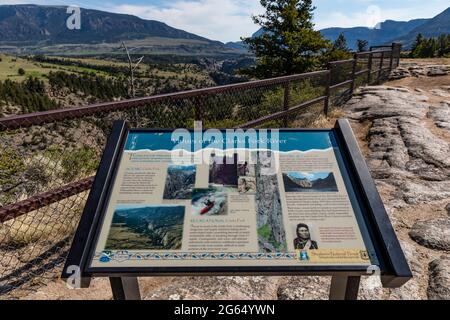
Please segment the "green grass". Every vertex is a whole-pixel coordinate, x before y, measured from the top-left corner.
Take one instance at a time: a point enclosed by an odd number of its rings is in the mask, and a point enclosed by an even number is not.
[[[30,76],[36,77],[42,80],[46,80],[46,75],[52,71],[64,71],[70,73],[80,73],[84,72],[95,73],[100,75],[109,76],[104,72],[87,68],[72,66],[63,66],[55,64],[35,62],[23,58],[10,56],[11,55],[0,54],[0,81],[3,81],[7,79],[18,82],[21,82],[25,80]],[[19,75],[19,69],[21,68],[25,70],[25,75]]]
[[[266,224],[257,229],[258,236],[259,235],[265,239],[269,239],[271,235],[271,231],[268,225]]]
[[[8,79],[19,82],[24,81],[27,77],[31,75],[36,77],[41,78],[50,71],[50,69],[46,69],[39,66],[39,65],[21,58],[16,58],[8,55],[0,54],[0,82]],[[25,70],[25,74],[21,77],[17,71],[21,68]]]

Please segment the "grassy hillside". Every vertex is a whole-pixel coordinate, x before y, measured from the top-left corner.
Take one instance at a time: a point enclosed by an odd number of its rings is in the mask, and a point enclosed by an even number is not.
[[[131,98],[128,83],[128,64],[123,54],[112,57],[94,57],[30,56],[17,57],[0,53],[0,116],[53,109],[57,107],[64,107]],[[146,96],[212,86],[217,84],[211,75],[211,70],[207,64],[195,63],[157,63],[152,58],[146,57],[135,72],[136,96]]]
[[[49,73],[53,71],[63,71],[69,73],[77,73],[90,72],[105,76],[107,76],[107,73],[93,69],[75,66],[65,66],[56,64],[36,62],[31,59],[2,54],[0,54],[0,82],[9,79],[12,81],[22,82],[31,76],[45,81]],[[23,75],[19,74],[19,69],[23,69],[25,72]],[[99,59],[97,63],[102,63]]]

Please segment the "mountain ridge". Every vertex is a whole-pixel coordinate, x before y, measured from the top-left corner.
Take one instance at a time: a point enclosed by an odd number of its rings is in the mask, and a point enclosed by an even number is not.
[[[13,52],[32,53],[70,54],[73,50],[72,46],[81,45],[77,49],[79,53],[88,52],[111,52],[117,50],[117,44],[122,41],[135,42],[145,51],[157,54],[162,53],[190,54],[203,51],[209,55],[222,54],[248,54],[246,47],[242,41],[224,43],[206,38],[183,30],[174,28],[162,22],[154,20],[146,20],[133,15],[107,12],[99,10],[81,8],[81,30],[69,30],[65,24],[70,15],[66,12],[67,6],[22,4],[20,5],[0,5],[0,50]],[[356,40],[361,39],[367,40],[370,46],[388,44],[392,42],[401,42],[406,49],[410,48],[418,33],[422,33],[425,37],[435,37],[442,33],[450,33],[450,7],[431,19],[415,19],[408,21],[387,20],[379,24],[379,28],[356,27],[348,28],[333,27],[320,30],[323,36],[333,42],[342,32],[346,38],[349,48],[356,50]],[[259,29],[251,36],[255,37],[261,35],[263,31]]]
[[[59,6],[25,5],[0,5],[0,43],[14,45],[43,43],[48,44],[65,44],[117,42],[124,40],[135,40],[150,37],[155,37],[196,40],[213,44],[222,44],[221,42],[208,39],[183,30],[174,28],[162,22],[154,20],[146,20],[132,15],[106,12],[98,10],[81,8],[81,30],[69,30],[66,26],[66,22],[70,15],[66,11],[67,7]]]
[[[332,27],[319,30],[326,39],[334,42],[342,32],[347,40],[348,47],[353,50],[357,50],[356,41],[359,39],[367,40],[370,46],[389,44],[393,42],[398,42],[403,44],[406,49],[410,48],[418,33],[422,33],[425,37],[436,37],[443,33],[450,33],[450,7],[434,17],[430,18],[424,18],[414,19],[407,21],[403,21],[387,20],[378,24],[376,28],[371,28],[359,26],[346,28],[344,27]],[[251,36],[256,37],[263,34],[262,27]],[[239,44],[244,47],[243,42],[236,42],[232,44],[235,48]]]

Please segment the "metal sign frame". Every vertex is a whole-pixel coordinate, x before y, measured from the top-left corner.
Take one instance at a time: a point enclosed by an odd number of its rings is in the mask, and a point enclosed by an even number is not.
[[[97,267],[93,268],[89,266],[98,234],[100,230],[115,176],[121,157],[128,132],[165,132],[174,130],[140,129],[130,129],[125,121],[116,121],[109,137],[95,178],[62,273],[62,279],[74,278],[73,266],[79,269],[76,275],[80,281],[81,287],[89,287],[91,277],[109,277],[115,299],[140,299],[137,277],[162,276],[178,276],[195,275],[199,276],[218,275],[266,275],[273,276],[277,275],[306,276],[315,275],[332,276],[330,299],[357,299],[360,277],[369,273],[366,266],[300,266],[210,267],[135,267],[131,268],[115,267]],[[333,129],[277,129],[281,131],[333,131],[354,191],[359,204],[379,261],[379,273],[384,287],[393,288],[399,287],[412,278],[412,274],[383,204],[348,121],[340,118]]]

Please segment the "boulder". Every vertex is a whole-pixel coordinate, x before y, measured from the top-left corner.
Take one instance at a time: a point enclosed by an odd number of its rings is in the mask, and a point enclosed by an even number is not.
[[[444,76],[448,74],[447,70],[439,68],[433,68],[435,69],[431,69],[427,72],[427,76],[433,77],[436,76]]]
[[[450,251],[450,218],[446,217],[447,218],[442,218],[416,222],[409,233],[410,237],[415,241],[420,244],[424,246],[432,249],[439,250]]]

